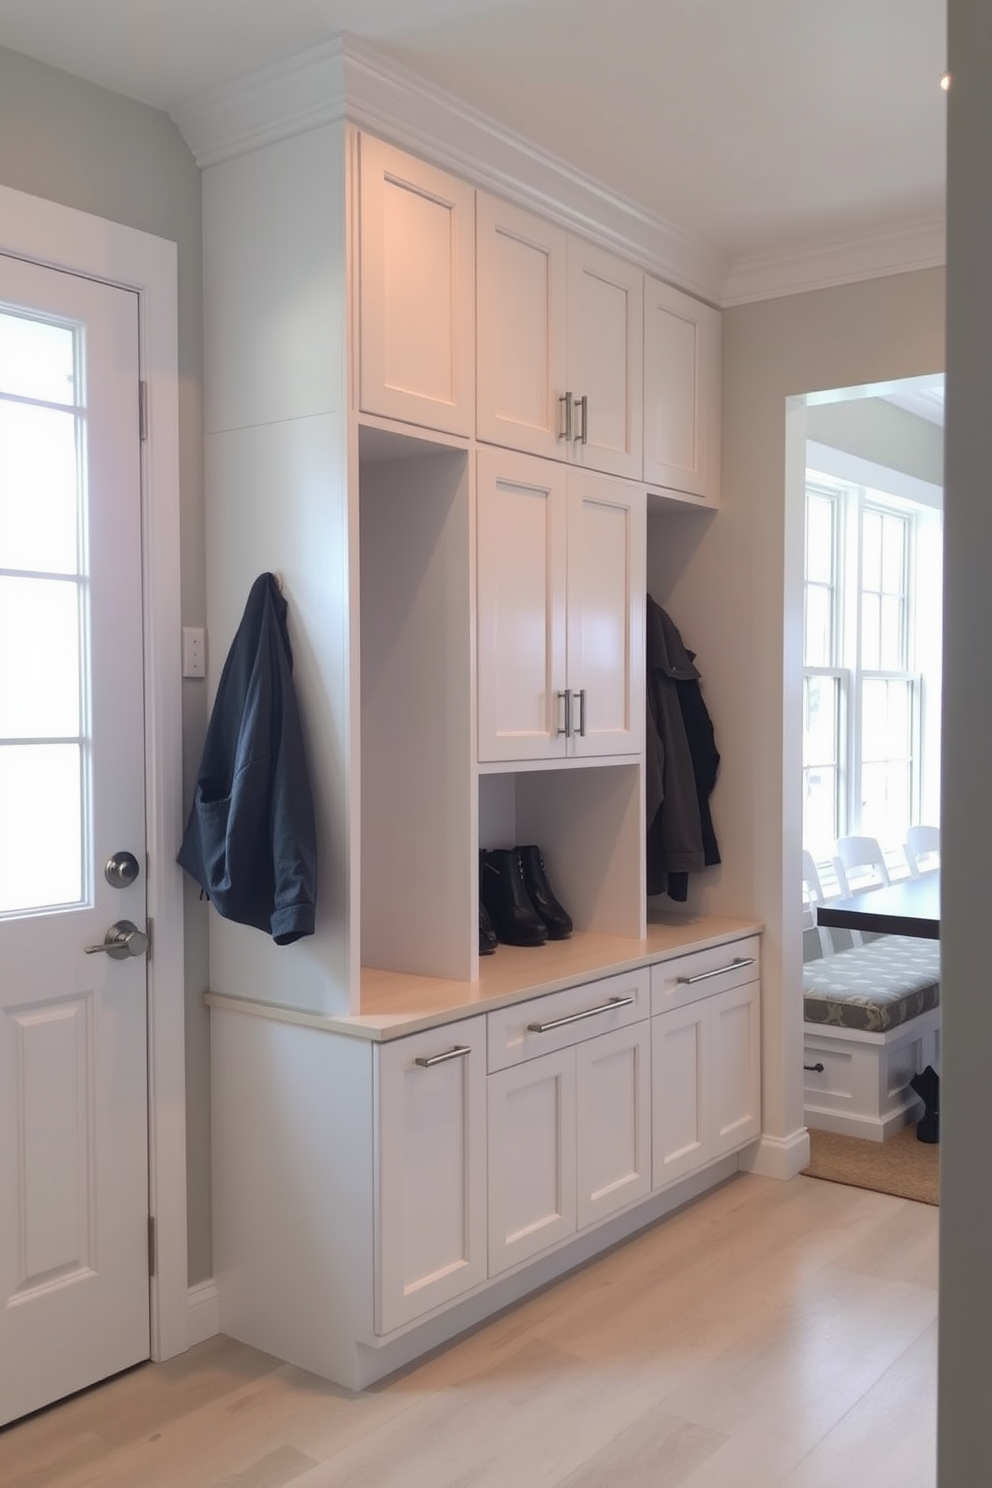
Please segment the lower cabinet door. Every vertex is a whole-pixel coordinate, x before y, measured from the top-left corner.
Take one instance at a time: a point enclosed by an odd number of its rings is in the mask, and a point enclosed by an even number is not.
[[[567,1048],[489,1075],[489,1274],[493,1276],[536,1255],[576,1230],[575,1077],[575,1049]]]
[[[651,1192],[651,1160],[650,1023],[645,1020],[594,1038],[576,1046],[577,1168],[577,1228],[597,1223]]]
[[[376,1050],[377,1181],[376,1188],[376,1333],[384,1334],[460,1296],[486,1279],[486,1020],[482,1015],[381,1045]]]
[[[663,1188],[702,1165],[711,1155],[708,1149],[708,1095],[707,1038],[708,1000],[701,1000],[652,1018],[652,1085],[653,1189]]]
[[[710,1087],[711,1113],[711,1155],[716,1158],[761,1135],[759,1014],[760,983],[752,982],[719,994],[709,1001]]]

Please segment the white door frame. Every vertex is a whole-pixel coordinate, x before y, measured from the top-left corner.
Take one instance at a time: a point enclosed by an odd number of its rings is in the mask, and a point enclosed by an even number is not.
[[[182,873],[174,861],[183,830],[182,797],[177,296],[177,251],[175,243],[0,185],[0,252],[87,276],[138,292],[140,376],[147,385],[147,436],[141,448],[144,610],[145,732],[148,873],[147,908],[154,930],[153,954],[148,963],[149,1162],[150,1211],[156,1221],[156,1271],[150,1282],[151,1357],[162,1361],[188,1348],[188,1307],[185,1124],[183,897]]]

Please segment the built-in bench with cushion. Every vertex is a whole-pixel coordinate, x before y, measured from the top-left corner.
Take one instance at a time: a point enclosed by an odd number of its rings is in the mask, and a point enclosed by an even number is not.
[[[803,963],[804,1043],[804,1104],[806,1125],[881,1141],[920,1115],[922,1107],[908,1082],[929,1063],[939,1069],[940,1017],[940,943],[906,936],[882,936]],[[822,894],[817,880],[812,881],[812,899]],[[804,853],[804,880],[808,870]]]

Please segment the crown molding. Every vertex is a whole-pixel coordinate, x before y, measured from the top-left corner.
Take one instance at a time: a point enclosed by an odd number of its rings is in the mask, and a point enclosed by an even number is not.
[[[944,264],[944,217],[940,215],[858,235],[836,236],[796,248],[736,258],[665,221],[346,32],[324,43],[176,106],[170,113],[201,169],[322,126],[346,120],[612,251],[668,282],[719,307],[795,294]]]
[[[730,263],[727,256],[659,218],[347,33],[175,107],[170,114],[202,169],[306,131],[344,119],[595,242],[685,290],[719,306]]]
[[[945,265],[945,218],[942,214],[858,235],[831,238],[799,248],[737,259],[732,266],[722,298],[724,307],[827,288],[865,280]]]

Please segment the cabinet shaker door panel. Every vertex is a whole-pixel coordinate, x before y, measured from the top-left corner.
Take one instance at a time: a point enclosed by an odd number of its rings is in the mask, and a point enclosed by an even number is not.
[[[363,133],[360,140],[360,398],[361,410],[467,436],[474,427],[474,190],[470,186]]]
[[[651,1169],[650,1022],[644,1021],[582,1042],[576,1048],[577,1072],[577,1160],[578,1174],[577,1221],[579,1230],[608,1217],[651,1192]]]
[[[699,1167],[712,1156],[708,1147],[709,1072],[707,1062],[707,1003],[703,1001],[652,1018],[653,1164],[653,1188],[661,1189]]]
[[[565,312],[567,236],[560,228],[480,192],[477,197],[477,438],[551,458],[565,459],[563,396],[565,392]]]
[[[494,1276],[521,1261],[529,1259],[575,1232],[576,1225],[575,1050],[566,1049],[489,1076],[489,1275]]]
[[[568,489],[568,614],[567,629],[568,685],[573,694],[574,733],[569,747],[574,754],[591,756],[639,754],[643,748],[645,696],[644,670],[646,494],[640,486],[591,473],[570,471]]]
[[[568,382],[573,398],[587,401],[574,409],[571,459],[587,468],[638,479],[642,476],[643,370],[643,272],[623,260],[576,239],[569,240],[568,346]]]
[[[376,1225],[377,1252],[376,1333],[385,1334],[474,1287],[486,1279],[486,1019],[480,1016],[382,1045],[377,1051],[378,1175]]]
[[[560,465],[507,451],[479,450],[477,460],[478,690],[478,748],[481,761],[554,758],[563,754],[564,739],[558,734],[564,707],[559,695],[565,687],[565,587],[566,583],[565,472]]]
[[[712,1133],[712,1156],[717,1157],[734,1150],[761,1133],[759,1020],[760,983],[751,983],[717,995],[709,1002]]]
[[[644,416],[644,479],[649,483],[693,495],[712,506],[718,501],[720,471],[721,312],[649,276],[645,276]]]

